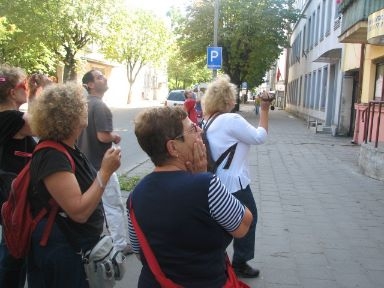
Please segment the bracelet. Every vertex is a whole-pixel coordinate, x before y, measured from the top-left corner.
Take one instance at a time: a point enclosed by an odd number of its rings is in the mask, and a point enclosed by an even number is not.
[[[96,177],[98,183],[100,187],[100,188],[104,189],[105,187],[105,185],[103,183],[100,175],[100,171],[98,171]]]

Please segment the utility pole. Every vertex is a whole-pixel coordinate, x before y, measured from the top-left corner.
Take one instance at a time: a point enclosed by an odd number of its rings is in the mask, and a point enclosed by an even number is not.
[[[219,7],[219,0],[215,0],[214,7],[214,29],[213,46],[216,47],[217,47],[218,43],[218,25]],[[213,81],[217,76],[217,69],[213,69],[212,72]]]

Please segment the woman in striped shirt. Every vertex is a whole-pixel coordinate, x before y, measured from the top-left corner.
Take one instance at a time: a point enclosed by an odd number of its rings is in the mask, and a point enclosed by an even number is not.
[[[187,117],[186,112],[181,108],[162,107],[146,110],[135,119],[135,133],[141,147],[148,155],[155,166],[154,171],[142,179],[131,194],[127,202],[128,209],[132,205],[138,223],[147,239],[162,270],[167,277],[182,287],[200,287],[220,288],[224,286],[227,280],[225,261],[225,250],[234,237],[243,237],[247,232],[252,221],[252,215],[249,210],[230,194],[220,181],[214,174],[206,172],[207,166],[205,147],[201,138],[201,129]],[[138,287],[160,287],[149,267],[143,253],[130,217],[128,217],[130,237],[134,252],[139,254],[143,265],[139,279]]]

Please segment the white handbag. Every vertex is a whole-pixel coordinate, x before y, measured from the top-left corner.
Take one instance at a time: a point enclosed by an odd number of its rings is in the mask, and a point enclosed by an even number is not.
[[[91,249],[85,252],[83,256],[83,260],[85,272],[86,273],[90,288],[107,288],[114,287],[116,280],[120,280],[124,277],[125,269],[124,263],[126,258],[121,251],[117,251],[114,247],[112,237],[108,235],[103,235],[100,239],[96,245]]]

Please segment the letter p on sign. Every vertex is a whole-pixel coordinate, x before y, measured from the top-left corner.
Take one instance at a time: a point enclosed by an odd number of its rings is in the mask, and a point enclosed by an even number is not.
[[[222,47],[208,47],[207,50],[207,68],[210,69],[221,69],[222,63]]]

